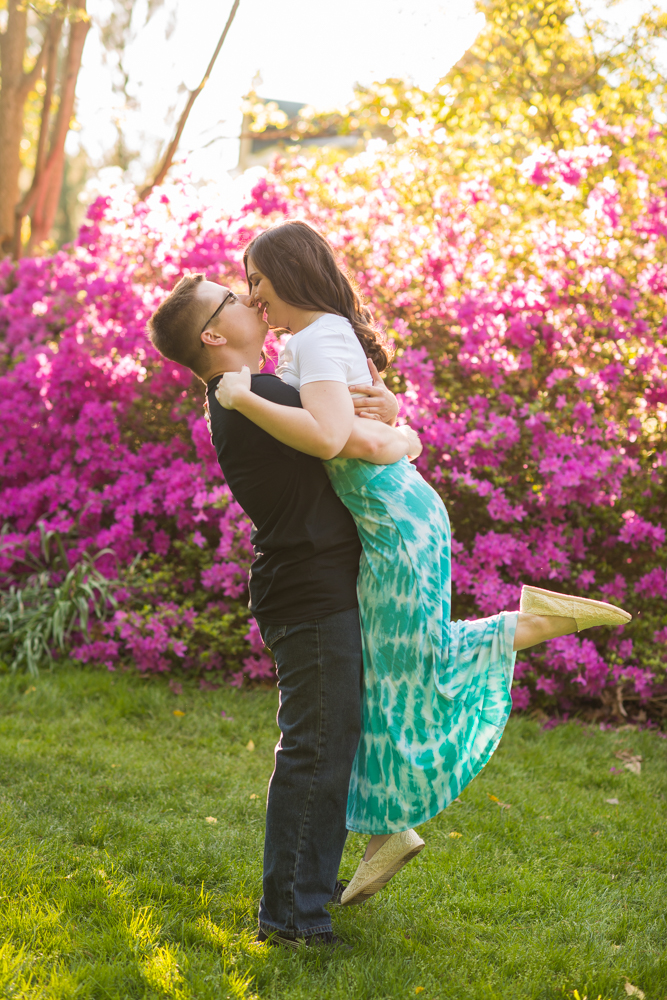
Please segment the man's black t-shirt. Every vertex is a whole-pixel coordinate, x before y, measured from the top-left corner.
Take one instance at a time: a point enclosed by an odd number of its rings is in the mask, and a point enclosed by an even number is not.
[[[259,621],[274,624],[290,624],[312,620],[357,606],[356,586],[361,548],[356,529],[350,514],[335,494],[320,460],[297,451],[279,442],[238,412],[222,408],[214,396],[220,376],[211,380],[207,387],[213,442],[221,469],[235,499],[255,525],[252,537],[255,553],[250,580],[250,608]],[[251,388],[259,396],[283,405],[301,406],[299,393],[275,375],[252,375]]]

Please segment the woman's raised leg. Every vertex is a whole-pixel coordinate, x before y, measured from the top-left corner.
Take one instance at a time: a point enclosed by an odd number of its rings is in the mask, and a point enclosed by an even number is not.
[[[513,647],[514,651],[519,651],[560,636],[577,632],[577,621],[573,618],[537,615],[519,612]]]

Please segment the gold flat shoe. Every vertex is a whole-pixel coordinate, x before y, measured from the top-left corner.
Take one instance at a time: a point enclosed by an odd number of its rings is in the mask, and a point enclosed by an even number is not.
[[[353,878],[343,893],[341,899],[341,906],[360,904],[381,889],[397,872],[423,849],[425,843],[413,829],[391,835],[368,862],[361,860]]]
[[[617,626],[626,624],[633,618],[631,614],[609,603],[554,592],[531,586],[522,586],[519,611],[536,615],[572,618],[576,621],[578,631],[595,626],[606,625]]]

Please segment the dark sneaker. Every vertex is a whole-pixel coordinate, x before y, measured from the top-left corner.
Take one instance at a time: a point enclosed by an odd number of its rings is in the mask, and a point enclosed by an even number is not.
[[[336,881],[334,892],[330,901],[330,904],[335,905],[340,905],[342,895],[349,883],[350,879],[342,879]]]
[[[273,946],[278,946],[297,951],[302,947],[317,948],[325,946],[352,953],[352,947],[338,937],[331,931],[319,933],[293,939],[283,936],[278,933],[267,935],[260,928],[257,938],[258,942],[265,942]]]

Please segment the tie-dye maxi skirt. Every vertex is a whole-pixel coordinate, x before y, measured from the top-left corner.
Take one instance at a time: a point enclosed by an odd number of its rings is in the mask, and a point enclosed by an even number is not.
[[[486,764],[499,742],[511,708],[510,691],[516,654],[512,650],[517,618],[515,611],[473,621],[451,622],[451,531],[444,503],[406,458],[392,466],[378,466],[352,459],[335,459],[324,463],[334,489],[355,520],[362,544],[358,594],[364,653],[364,689],[361,738],[352,771],[347,808],[347,829],[368,834],[399,832],[425,822],[447,807]]]

